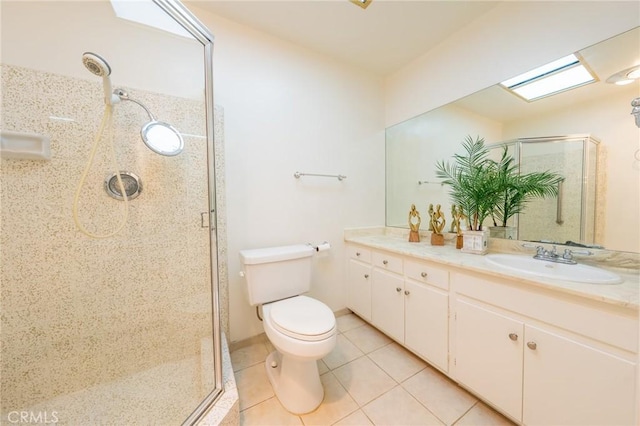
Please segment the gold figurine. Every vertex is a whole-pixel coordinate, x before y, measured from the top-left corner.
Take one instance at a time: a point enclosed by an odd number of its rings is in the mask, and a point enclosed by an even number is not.
[[[416,208],[414,204],[412,204],[409,214],[408,220],[410,229],[409,238],[409,242],[420,242],[419,229],[421,222],[420,215]]]
[[[461,249],[463,245],[463,238],[462,234],[461,225],[460,226],[461,221],[467,218],[464,214],[461,206],[456,207],[454,204],[452,207],[453,224],[452,225],[452,232],[456,232],[457,236],[456,237],[456,249]]]
[[[434,209],[433,204],[429,204],[428,212],[429,216],[429,231],[433,231],[434,230],[431,222],[431,218],[432,218],[434,213]]]
[[[442,233],[446,223],[445,217],[441,210],[441,205],[437,204],[435,211],[431,215],[431,220],[430,220],[433,231],[431,235],[431,245],[444,245],[444,237]]]

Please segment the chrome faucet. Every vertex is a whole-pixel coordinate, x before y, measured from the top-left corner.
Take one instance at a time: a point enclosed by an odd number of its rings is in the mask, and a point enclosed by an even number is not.
[[[562,255],[558,254],[557,248],[554,244],[551,250],[546,249],[542,246],[535,246],[536,250],[536,254],[532,257],[535,259],[554,262],[573,265],[578,264],[574,259],[574,254],[587,255],[592,255],[593,253],[587,250],[575,250],[565,249]],[[526,247],[528,245],[522,245]]]

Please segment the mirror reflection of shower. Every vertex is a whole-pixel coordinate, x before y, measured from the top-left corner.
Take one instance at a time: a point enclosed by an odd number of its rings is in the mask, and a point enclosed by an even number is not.
[[[158,121],[146,106],[139,101],[129,97],[128,93],[121,89],[117,89],[113,92],[120,100],[133,102],[143,108],[149,117],[149,122],[142,127],[141,132],[141,136],[143,141],[147,147],[158,154],[166,156],[174,156],[180,154],[184,147],[184,141],[178,130],[171,125],[165,122]]]

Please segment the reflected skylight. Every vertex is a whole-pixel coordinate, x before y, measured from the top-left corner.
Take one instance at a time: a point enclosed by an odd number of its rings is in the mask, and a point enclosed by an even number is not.
[[[503,87],[528,101],[532,101],[594,82],[595,78],[576,56],[572,54],[500,83]]]

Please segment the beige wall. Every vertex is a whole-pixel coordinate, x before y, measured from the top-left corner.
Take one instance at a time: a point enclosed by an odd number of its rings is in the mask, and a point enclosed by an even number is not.
[[[315,259],[311,295],[337,310],[345,307],[344,293],[343,232],[345,227],[380,225],[384,223],[384,135],[382,81],[370,73],[345,65],[268,35],[234,23],[198,9],[196,2],[187,4],[198,17],[215,34],[214,75],[216,102],[225,107],[225,132],[230,304],[230,339],[239,340],[264,332],[261,324],[243,296],[238,252],[242,249],[311,242],[320,243],[326,240],[333,245],[328,257]],[[348,178],[340,183],[337,179],[305,177],[297,180],[292,176],[296,171],[312,173],[343,174]]]

